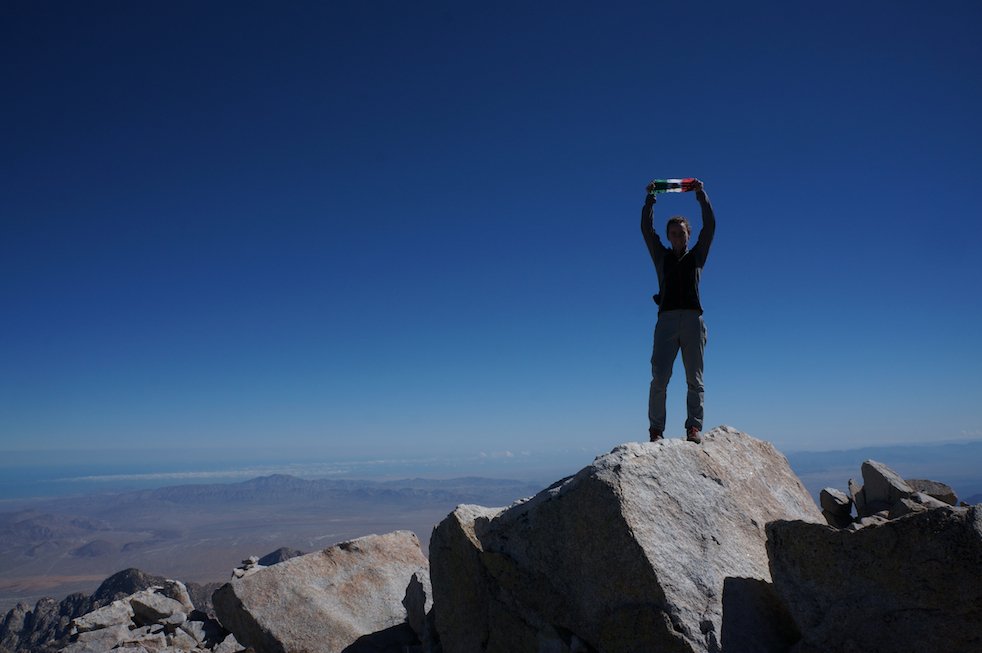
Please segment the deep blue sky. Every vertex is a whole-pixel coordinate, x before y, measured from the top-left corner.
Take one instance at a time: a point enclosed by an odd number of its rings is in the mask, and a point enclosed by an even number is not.
[[[0,449],[257,449],[270,446],[295,457],[425,456],[577,449],[595,453],[644,437],[656,277],[637,226],[645,185],[653,177],[696,176],[704,180],[720,224],[702,283],[708,333],[706,426],[727,423],[792,451],[982,437],[981,197],[982,7],[978,2],[767,3],[47,2],[31,0],[0,5],[0,221]],[[669,395],[669,434],[683,432],[684,378],[679,361]],[[699,218],[692,193],[661,199],[656,224],[677,212]]]

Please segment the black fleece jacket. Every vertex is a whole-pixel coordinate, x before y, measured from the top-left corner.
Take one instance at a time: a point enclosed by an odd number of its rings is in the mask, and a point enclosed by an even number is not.
[[[696,195],[702,210],[702,227],[694,247],[679,256],[669,247],[665,247],[653,227],[653,205],[646,204],[642,209],[641,220],[641,231],[658,275],[659,293],[654,297],[659,306],[659,314],[665,311],[680,309],[691,309],[703,312],[700,300],[699,289],[702,268],[705,264],[715,232],[716,223],[712,207],[704,191],[697,191]]]

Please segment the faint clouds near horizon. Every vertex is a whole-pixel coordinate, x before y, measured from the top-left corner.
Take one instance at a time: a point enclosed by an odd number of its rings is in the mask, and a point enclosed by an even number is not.
[[[479,455],[481,459],[492,458],[514,458],[515,454],[511,451],[505,450],[506,451],[494,452],[486,452],[482,451]],[[528,452],[522,452],[521,455],[528,455]]]
[[[306,462],[283,460],[274,461],[257,456],[251,460],[224,460],[220,458],[185,460],[165,459],[132,452],[123,458],[118,451],[115,457],[102,461],[91,458],[85,461],[46,460],[37,451],[25,461],[24,451],[17,458],[7,459],[0,451],[0,468],[4,472],[0,481],[0,501],[138,490],[174,485],[234,483],[272,475],[287,475],[306,480],[363,480],[384,482],[412,478],[447,479],[469,477],[484,477],[545,483],[588,464],[596,453],[576,450],[516,452],[505,450],[480,452],[466,456],[377,458],[365,460],[325,460]]]

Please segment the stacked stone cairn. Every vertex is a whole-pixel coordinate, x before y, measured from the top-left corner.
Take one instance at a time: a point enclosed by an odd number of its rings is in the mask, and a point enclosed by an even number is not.
[[[250,557],[242,561],[241,565],[233,570],[232,575],[232,579],[242,578],[257,572],[260,570],[265,568],[265,565],[259,564],[259,556],[250,556]]]

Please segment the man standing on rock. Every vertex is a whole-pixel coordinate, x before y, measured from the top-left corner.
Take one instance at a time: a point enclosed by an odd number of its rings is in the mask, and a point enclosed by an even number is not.
[[[701,181],[696,180],[693,187],[702,212],[702,227],[694,247],[687,249],[692,227],[684,216],[673,216],[668,221],[666,230],[671,247],[665,247],[653,227],[653,207],[657,200],[651,185],[641,215],[641,229],[658,277],[659,293],[653,297],[659,306],[658,319],[655,329],[652,358],[652,378],[649,395],[649,434],[652,442],[662,439],[666,420],[666,391],[676,356],[681,348],[688,388],[687,399],[686,440],[701,444],[704,396],[703,375],[703,356],[707,338],[699,292],[700,277],[710,249],[716,226],[713,210]]]

